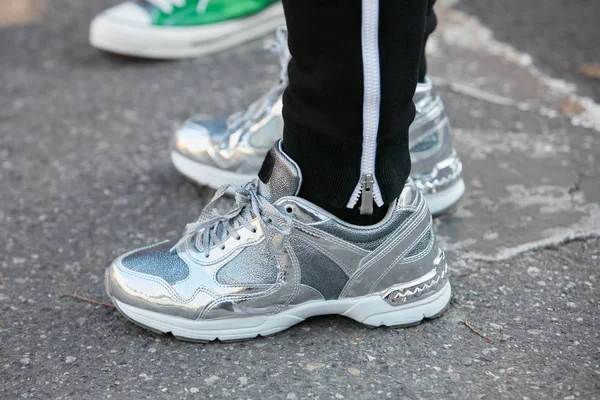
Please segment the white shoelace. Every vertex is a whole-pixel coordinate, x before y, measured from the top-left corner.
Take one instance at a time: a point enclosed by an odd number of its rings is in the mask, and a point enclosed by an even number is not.
[[[278,55],[280,66],[280,75],[278,83],[262,96],[250,105],[247,110],[233,114],[227,119],[228,132],[234,132],[245,124],[250,124],[262,117],[267,108],[271,106],[288,84],[288,79],[287,68],[291,57],[288,46],[287,26],[279,26],[276,31],[276,40],[268,43],[268,48],[274,53]]]
[[[225,249],[224,241],[231,237],[239,241],[241,237],[237,231],[242,227],[256,233],[256,229],[250,222],[258,216],[266,225],[272,226],[283,234],[287,234],[291,231],[292,222],[291,218],[281,213],[266,199],[258,193],[258,183],[256,179],[241,186],[235,186],[231,184],[221,186],[217,191],[210,202],[205,207],[197,221],[187,225],[183,236],[170,250],[175,251],[180,245],[192,239],[196,248],[204,253],[205,257],[209,257],[211,248],[217,246],[223,250]],[[235,187],[235,204],[227,214],[219,214],[216,208],[216,203],[231,187]]]
[[[147,1],[160,9],[163,13],[168,14],[172,13],[175,7],[182,7],[186,4],[186,0],[147,0]],[[206,9],[210,0],[200,0],[196,8],[198,13],[203,13]]]

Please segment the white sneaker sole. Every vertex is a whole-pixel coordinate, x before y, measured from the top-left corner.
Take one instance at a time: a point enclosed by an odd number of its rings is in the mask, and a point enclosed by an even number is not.
[[[449,281],[441,290],[423,299],[403,305],[393,306],[386,302],[379,294],[375,295],[352,299],[314,301],[273,315],[213,320],[192,320],[163,314],[134,307],[113,299],[120,312],[133,322],[158,333],[171,333],[179,339],[194,341],[212,341],[218,339],[222,341],[235,341],[270,335],[284,330],[312,316],[338,314],[372,327],[385,326],[397,327],[410,326],[420,323],[423,319],[439,317],[445,310],[451,298],[451,287]]]
[[[229,183],[241,185],[257,177],[254,175],[246,175],[223,170],[218,168],[204,165],[194,161],[182,155],[176,151],[171,151],[171,157],[172,161],[177,170],[191,180],[201,185],[206,185],[214,189],[218,188],[224,184]],[[433,194],[425,195],[426,200],[432,215],[437,216],[452,208],[461,198],[465,191],[465,186],[464,182],[461,178],[451,186],[444,190]]]
[[[242,185],[257,177],[257,174],[242,174],[225,170],[215,167],[207,166],[192,160],[182,155],[176,151],[171,151],[171,157],[172,161],[177,170],[191,180],[201,185],[206,185],[214,189],[216,189],[225,184],[231,183],[237,185]]]
[[[461,199],[465,192],[465,185],[463,179],[460,179],[451,186],[439,192],[425,195],[426,201],[433,216],[438,216],[444,213],[454,206]]]
[[[174,59],[194,57],[222,51],[240,44],[260,37],[273,31],[279,26],[286,24],[281,3],[276,3],[263,11],[247,17],[209,25],[190,27],[167,27],[131,25],[100,13],[91,23],[89,40],[92,46],[111,52],[132,56],[161,59]]]

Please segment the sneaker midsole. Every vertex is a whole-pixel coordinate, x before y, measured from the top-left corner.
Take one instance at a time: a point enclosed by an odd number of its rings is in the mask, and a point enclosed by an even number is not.
[[[193,340],[236,340],[250,338],[260,335],[264,336],[282,331],[312,316],[334,314],[344,315],[357,321],[372,326],[388,325],[386,326],[407,325],[419,322],[423,319],[437,316],[444,310],[450,300],[451,292],[450,282],[446,282],[442,288],[431,295],[410,303],[397,306],[393,306],[383,299],[381,295],[372,295],[367,297],[332,300],[314,301],[282,312],[278,314],[204,321],[205,320],[193,320],[159,313],[131,306],[114,299],[115,304],[122,313],[135,322],[149,328],[163,332],[169,332],[178,337]]]

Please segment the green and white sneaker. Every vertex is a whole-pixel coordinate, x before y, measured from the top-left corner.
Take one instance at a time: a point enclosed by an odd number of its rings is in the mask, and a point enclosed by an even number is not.
[[[95,17],[90,26],[90,42],[95,48],[126,55],[162,59],[172,59],[194,57],[221,51],[264,35],[272,31],[285,22],[282,5],[278,0],[140,0],[126,2],[106,10]]]

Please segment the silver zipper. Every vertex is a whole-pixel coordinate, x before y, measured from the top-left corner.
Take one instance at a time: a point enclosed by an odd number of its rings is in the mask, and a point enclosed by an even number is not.
[[[361,199],[360,214],[367,214],[369,215],[373,213],[373,187],[374,183],[373,176],[367,173],[361,180],[361,188],[362,186]]]
[[[375,174],[375,163],[377,144],[377,136],[379,125],[380,103],[380,72],[378,39],[379,19],[379,0],[362,0],[362,25],[361,29],[364,82],[363,109],[363,137],[361,163],[361,177],[347,205],[348,208],[354,208],[358,202],[360,196],[362,196],[360,214],[372,214],[374,201],[378,206],[383,206],[383,202],[380,189]]]

